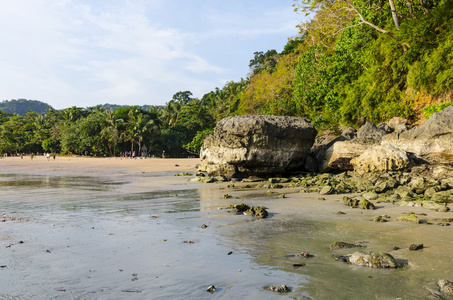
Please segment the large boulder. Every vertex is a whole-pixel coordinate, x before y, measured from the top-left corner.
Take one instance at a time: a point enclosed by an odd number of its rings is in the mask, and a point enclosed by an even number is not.
[[[409,167],[411,163],[410,159],[406,152],[391,145],[387,143],[383,143],[380,145],[374,146],[366,150],[359,156],[351,160],[351,164],[354,166],[354,170],[360,174],[371,172],[377,172],[379,173],[391,171],[401,171]]]
[[[202,161],[201,171],[205,171],[212,176],[217,176],[221,175],[227,178],[242,178],[254,175],[256,176],[280,174],[295,170],[301,169],[304,164],[307,155],[314,142],[317,132],[308,119],[296,117],[272,116],[238,116],[223,119],[217,123],[213,133],[206,138],[200,153]]]
[[[305,168],[310,171],[315,172],[341,172],[354,169],[351,160],[361,155],[362,153],[373,145],[378,145],[381,141],[383,136],[387,134],[387,132],[379,128],[371,122],[367,122],[356,132],[353,128],[348,128],[343,131],[342,135],[326,143],[317,146],[310,150],[310,154],[306,162]]]
[[[432,114],[428,120],[418,127],[400,133],[396,132],[385,136],[383,140],[400,149],[410,152],[431,162],[447,163],[451,164],[453,161],[453,106],[449,106],[443,110]]]
[[[320,172],[339,172],[349,170],[353,170],[353,166],[351,160],[361,155],[364,151],[370,147],[370,144],[362,140],[358,139],[352,140],[338,140],[332,144],[332,145],[322,152],[322,156],[319,154],[319,163],[318,167]]]

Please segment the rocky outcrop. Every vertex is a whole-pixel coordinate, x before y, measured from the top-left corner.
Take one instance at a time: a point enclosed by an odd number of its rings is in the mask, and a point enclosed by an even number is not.
[[[285,173],[291,171],[301,169],[304,164],[307,155],[314,142],[317,131],[307,119],[295,117],[271,116],[238,116],[223,119],[216,125],[214,132],[205,139],[200,155],[202,162],[200,169],[212,176],[222,175],[227,178],[244,178],[250,176],[262,176]]]
[[[396,132],[388,135],[382,139],[395,147],[396,147],[408,152],[410,152],[431,162],[444,163],[453,163],[453,106],[449,106],[443,110],[432,114],[429,119],[420,126],[400,133]]]
[[[377,127],[372,122],[366,122],[357,132],[351,128],[346,128],[340,136],[326,143],[311,149],[309,157],[307,159],[305,167],[308,171],[315,172],[340,172],[354,169],[351,160],[361,155],[366,150],[373,145],[377,145],[381,142],[382,138],[387,132],[384,130]]]

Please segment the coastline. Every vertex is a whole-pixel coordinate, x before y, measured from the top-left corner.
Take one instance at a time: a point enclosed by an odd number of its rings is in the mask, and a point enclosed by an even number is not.
[[[43,156],[34,159],[13,157],[0,160],[0,173],[15,175],[32,175],[30,185],[6,185],[0,202],[3,214],[13,217],[30,218],[25,222],[7,218],[3,225],[4,232],[0,237],[8,252],[1,275],[11,287],[24,288],[17,283],[22,279],[20,271],[30,273],[34,284],[43,284],[41,277],[47,277],[48,297],[64,293],[79,296],[92,289],[104,300],[110,297],[100,287],[105,286],[116,296],[137,290],[137,298],[160,291],[162,297],[175,297],[175,292],[187,296],[194,295],[201,297],[206,294],[206,287],[212,284],[218,286],[218,291],[234,298],[249,296],[253,299],[276,296],[262,286],[288,284],[294,291],[283,298],[310,295],[316,299],[331,299],[333,294],[359,300],[374,293],[360,287],[371,286],[378,291],[383,286],[391,287],[391,291],[382,291],[381,295],[410,296],[414,299],[425,299],[429,294],[422,284],[435,291],[438,278],[448,278],[453,260],[451,246],[452,226],[404,223],[392,221],[399,215],[414,211],[425,222],[435,218],[450,217],[452,212],[438,212],[419,207],[400,206],[390,203],[379,203],[374,210],[352,209],[342,204],[341,198],[347,194],[324,195],[321,201],[319,193],[302,193],[296,188],[285,187],[271,190],[257,186],[261,182],[220,182],[207,184],[187,181],[194,176],[172,176],[184,172],[194,173],[198,159],[140,159],[61,157],[48,161]],[[367,243],[367,250],[388,252],[398,260],[407,262],[407,266],[399,270],[382,270],[348,265],[334,260],[331,255],[354,253],[356,249],[330,250],[328,246],[336,241]],[[232,214],[223,208],[230,204],[266,205],[271,216],[264,219]],[[304,267],[295,270],[292,264],[302,262],[293,255],[302,251],[313,253],[314,257],[302,260]],[[373,223],[373,217],[384,214],[391,216],[388,223]],[[418,251],[408,251],[411,243],[423,243],[425,248]],[[21,261],[39,261],[41,265],[21,265]],[[132,282],[130,276],[137,273],[140,280]],[[74,276],[83,284],[70,284]],[[398,285],[402,278],[406,278],[403,289]],[[49,265],[53,267],[52,271],[41,271]],[[198,274],[190,281],[187,274]],[[71,178],[59,182],[59,176]],[[262,275],[261,269],[274,276]],[[84,257],[94,257],[85,262]],[[206,223],[207,229],[199,228]],[[400,250],[391,250],[396,245]],[[232,197],[225,199],[225,193]]]

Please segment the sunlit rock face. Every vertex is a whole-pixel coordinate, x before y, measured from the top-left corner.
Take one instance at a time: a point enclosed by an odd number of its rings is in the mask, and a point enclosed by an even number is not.
[[[394,133],[387,135],[384,139],[384,141],[407,152],[413,153],[417,156],[422,157],[432,163],[444,163],[453,164],[453,106],[449,106],[443,110],[432,114],[428,120],[418,127],[399,133]]]
[[[278,116],[238,116],[222,119],[216,126],[213,133],[206,138],[200,153],[203,162],[200,170],[205,171],[212,176],[223,176],[227,178],[242,178],[254,175],[261,176],[280,174],[301,169],[304,163],[308,153],[314,142],[317,132],[313,125],[306,118]]]

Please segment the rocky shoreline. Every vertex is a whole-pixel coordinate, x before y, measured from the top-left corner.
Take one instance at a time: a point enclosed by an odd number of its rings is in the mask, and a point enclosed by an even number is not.
[[[445,213],[453,210],[453,107],[448,107],[442,111],[435,113],[423,124],[417,127],[408,124],[406,119],[394,118],[388,122],[376,125],[368,121],[357,131],[352,128],[346,128],[341,136],[315,140],[316,131],[308,120],[270,116],[247,116],[230,118],[220,123],[211,136],[207,139],[201,152],[202,164],[194,180],[208,183],[230,181],[232,187],[236,181],[243,181],[242,188],[267,189],[269,194],[279,194],[279,198],[285,198],[285,194],[277,193],[279,189],[289,188],[296,189],[302,193],[318,193],[322,201],[324,195],[343,194],[343,205],[357,209],[374,210],[379,203],[391,203],[396,206],[415,207]],[[370,251],[361,251],[340,257],[343,261],[356,265],[381,268],[395,268],[400,266],[390,254]],[[453,222],[453,216],[444,218],[420,218],[420,214],[409,212],[393,218],[386,215],[376,215],[372,222],[409,222],[417,224],[448,226]],[[451,282],[442,278],[438,284],[442,297],[451,297]],[[423,249],[423,244],[412,244],[408,250]]]

